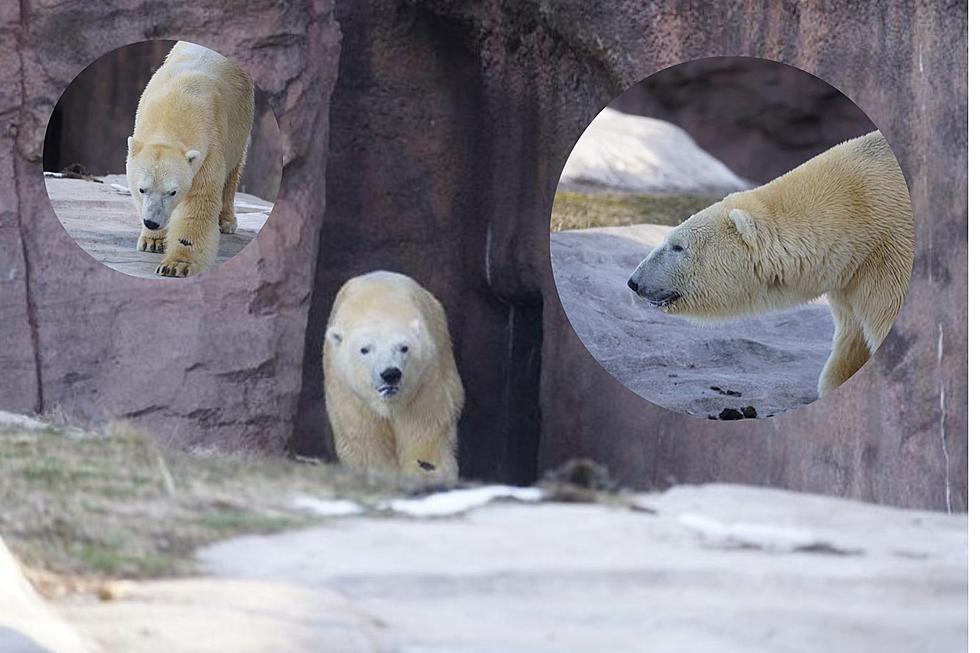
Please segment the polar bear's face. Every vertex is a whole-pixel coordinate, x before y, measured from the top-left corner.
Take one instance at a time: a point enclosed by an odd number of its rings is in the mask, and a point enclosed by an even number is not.
[[[764,294],[765,286],[757,270],[757,237],[755,220],[746,210],[731,207],[722,201],[694,215],[670,232],[667,238],[642,261],[627,282],[632,290],[665,312],[703,319],[724,318],[753,311],[759,297]]]
[[[345,330],[338,326],[330,326],[326,332],[335,355],[336,367],[349,387],[364,400],[370,402],[390,402],[410,398],[414,393],[431,357],[431,346],[419,321],[414,319],[408,325],[386,324],[368,324]]]
[[[137,205],[141,221],[148,230],[166,229],[173,210],[185,197],[202,162],[201,153],[196,150],[183,151],[164,144],[142,144],[130,136],[127,160],[127,178],[131,193]]]

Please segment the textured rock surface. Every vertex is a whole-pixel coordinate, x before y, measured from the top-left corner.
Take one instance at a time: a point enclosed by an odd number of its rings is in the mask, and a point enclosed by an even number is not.
[[[747,57],[715,57],[673,66],[647,78],[615,99],[612,105],[625,111],[669,121],[687,130],[700,145],[741,175],[759,182],[770,180],[842,141],[873,131],[874,125],[859,107],[823,80],[774,61]]]
[[[323,451],[324,423],[318,353],[330,300],[343,279],[379,266],[408,272],[430,287],[446,305],[469,398],[460,431],[462,473],[519,482],[572,456],[592,455],[632,484],[719,480],[778,485],[910,506],[966,509],[966,3],[923,0],[882,4],[843,0],[797,6],[759,0],[742,4],[736,18],[726,3],[700,3],[694,18],[687,2],[493,1],[489,2],[342,0],[336,14],[345,38],[337,88],[331,97],[340,37],[328,2],[203,5],[177,1],[149,13],[125,2],[56,4],[35,0],[0,8],[0,323],[1,407],[23,411],[58,407],[84,417],[128,416],[186,444],[279,447],[291,432],[298,450]],[[859,104],[890,140],[910,182],[917,232],[917,261],[910,294],[895,327],[876,358],[830,398],[774,419],[721,423],[683,417],[645,402],[614,380],[593,360],[564,319],[547,257],[550,201],[565,158],[594,114],[633,83],[680,61],[716,55],[750,55],[780,60],[819,75]],[[149,282],[115,275],[72,247],[46,201],[39,167],[44,128],[54,102],[71,79],[99,54],[129,42],[179,35],[233,56],[271,96],[283,132],[286,166],[277,207],[255,245],[220,269],[165,292],[146,293]]]
[[[323,202],[323,171],[329,131],[327,105],[336,74],[340,37],[329,2],[283,4],[271,1],[244,3],[233,12],[226,7],[179,2],[154,13],[122,3],[112,12],[105,5],[26,2],[0,10],[2,29],[0,110],[5,128],[0,135],[4,173],[0,239],[4,269],[0,277],[4,345],[0,391],[4,408],[22,411],[63,410],[76,419],[128,418],[186,446],[282,449],[291,429],[299,388],[303,337]],[[266,227],[247,250],[220,268],[178,285],[138,279],[110,271],[74,246],[55,216],[46,197],[40,168],[42,143],[47,120],[59,95],[80,70],[105,52],[131,42],[179,35],[234,57],[269,95],[282,129],[285,170],[279,201]]]

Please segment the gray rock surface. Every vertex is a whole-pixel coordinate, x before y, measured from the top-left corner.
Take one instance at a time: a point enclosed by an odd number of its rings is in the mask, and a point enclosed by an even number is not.
[[[696,324],[677,316],[667,315],[640,299],[625,286],[635,266],[666,236],[670,228],[654,225],[631,226],[564,231],[551,234],[551,256],[556,285],[566,317],[592,355],[615,378],[642,397],[671,410],[702,417],[717,416],[726,408],[754,407],[761,418],[816,401],[818,377],[829,354],[835,326],[827,304],[804,305],[796,309],[707,325]],[[739,396],[727,395],[722,392],[738,392]]]
[[[294,584],[315,592],[338,590],[383,623],[382,643],[392,653],[592,653],[596,651],[647,652],[654,642],[658,650],[759,652],[890,651],[964,650],[966,643],[966,517],[898,510],[781,491],[730,486],[677,487],[662,495],[643,495],[634,501],[643,510],[574,504],[500,505],[479,509],[459,519],[430,520],[349,518],[326,527],[279,535],[240,538],[204,549],[199,559],[215,576]],[[691,527],[698,519],[738,533],[755,533],[757,546],[719,545]],[[811,537],[825,544],[813,551],[779,552],[778,542],[787,537]]]
[[[100,178],[102,183],[79,179],[61,178],[45,175],[45,186],[54,211],[62,225],[77,245],[98,261],[115,270],[137,277],[163,280],[154,272],[163,258],[162,254],[137,251],[136,246],[141,230],[124,175],[110,175]],[[217,259],[214,269],[240,252],[254,239],[268,218],[273,206],[269,201],[244,193],[237,193],[235,203],[238,227],[234,234],[221,234]]]

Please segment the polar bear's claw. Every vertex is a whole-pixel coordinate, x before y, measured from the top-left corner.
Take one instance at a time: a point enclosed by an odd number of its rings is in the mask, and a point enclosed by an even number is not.
[[[156,272],[157,275],[169,277],[183,277],[192,276],[200,272],[199,266],[193,263],[179,261],[174,262],[166,262],[157,267]]]
[[[234,234],[237,230],[237,218],[233,213],[229,216],[222,214],[219,218],[219,232],[225,234]]]
[[[159,237],[148,237],[141,235],[138,240],[137,247],[138,251],[141,251],[157,253],[165,253],[165,239],[163,236]]]

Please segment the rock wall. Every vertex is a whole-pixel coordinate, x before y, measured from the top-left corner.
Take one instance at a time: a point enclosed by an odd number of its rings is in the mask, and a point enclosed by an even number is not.
[[[331,3],[230,2],[220,7],[178,2],[147,11],[124,2],[60,4],[53,8],[37,0],[0,10],[0,221],[0,366],[0,408],[25,411],[57,409],[85,419],[126,416],[185,446],[279,449],[288,440],[296,451],[325,451],[319,349],[331,296],[345,277],[379,267],[409,272],[431,288],[446,305],[469,398],[460,431],[462,472],[480,478],[522,482],[572,456],[590,456],[610,466],[616,476],[636,486],[715,480],[781,486],[907,506],[966,510],[966,4],[924,1],[881,4],[839,0],[802,5],[759,1],[744,3],[735,22],[725,3],[699,3],[695,20],[687,2],[618,3],[585,1],[340,0],[334,21]],[[860,105],[889,138],[910,181],[919,239],[911,294],[891,335],[875,359],[833,397],[771,420],[723,423],[687,418],[649,404],[616,382],[593,360],[567,323],[555,292],[548,256],[550,201],[564,160],[593,115],[631,84],[680,61],[718,55],[750,55],[782,61],[821,76]],[[50,210],[40,177],[41,142],[47,117],[60,92],[82,67],[107,50],[141,39],[179,37],[197,41],[237,58],[270,94],[284,134],[286,164],[279,201],[266,229],[244,253],[212,274],[172,284],[125,278],[97,265],[71,243]]]
[[[149,10],[131,3],[67,3],[25,2],[0,9],[0,111],[5,127],[0,134],[0,208],[0,306],[0,366],[0,402],[6,410],[63,412],[74,420],[129,419],[154,431],[159,437],[188,447],[281,450],[292,428],[299,391],[303,341],[324,199],[324,170],[329,132],[328,99],[335,80],[340,41],[330,2],[284,3],[268,0],[241,4],[233,11],[214,5],[180,1]],[[59,224],[46,197],[41,172],[42,143],[48,117],[61,92],[82,69],[105,52],[135,41],[181,37],[233,56],[268,94],[282,129],[285,165],[279,202],[259,237],[232,261],[198,278],[176,282],[137,279],[108,270],[77,247]]]
[[[787,65],[770,60],[748,57],[716,57],[696,60],[668,68],[636,84],[614,100],[611,106],[627,112],[666,120],[682,127],[704,148],[742,177],[762,183],[770,180],[842,141],[874,131],[875,127],[860,108],[825,81]]]

